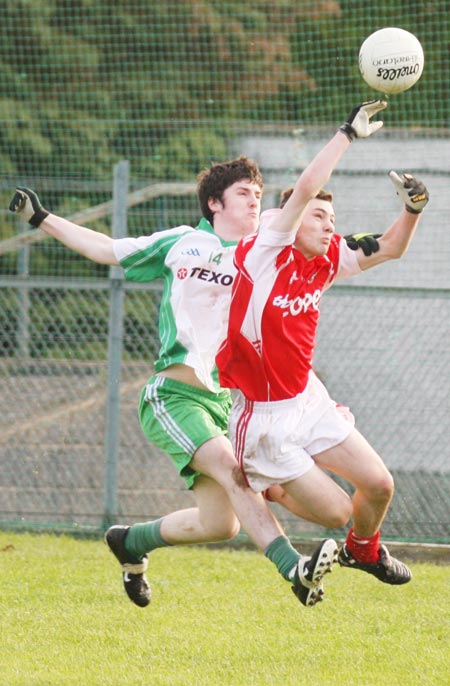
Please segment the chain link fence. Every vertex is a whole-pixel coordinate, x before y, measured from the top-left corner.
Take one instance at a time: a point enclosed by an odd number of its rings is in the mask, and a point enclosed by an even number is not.
[[[186,492],[169,459],[143,438],[137,419],[137,400],[150,372],[159,347],[157,331],[159,284],[137,285],[124,282],[119,268],[112,268],[109,275],[92,278],[35,277],[22,274],[0,280],[1,355],[0,360],[0,462],[2,466],[0,525],[16,527],[41,527],[72,531],[99,531],[113,521],[133,522],[152,518],[193,503],[192,493]],[[396,479],[396,494],[383,530],[385,539],[449,543],[450,521],[448,439],[450,356],[450,288],[424,288],[389,286],[390,271],[383,281],[389,285],[336,285],[323,299],[315,366],[335,399],[350,406],[356,416],[358,427],[383,457]],[[300,521],[276,505],[274,509],[291,536],[320,535],[320,528]],[[126,226],[127,176],[122,165],[117,165],[115,210],[121,218],[120,231]],[[41,249],[43,244],[24,247],[26,252]],[[411,280],[415,272],[413,258],[410,262]],[[113,229],[119,225],[113,214]],[[337,479],[349,493],[348,485]]]
[[[47,285],[28,293],[33,311],[28,330],[31,357],[5,355],[0,359],[1,417],[0,459],[2,466],[0,521],[2,525],[90,530],[114,520],[135,521],[156,517],[193,502],[168,459],[145,440],[138,425],[136,408],[140,391],[151,371],[151,360],[158,346],[155,326],[145,328],[125,316],[123,322],[123,358],[119,367],[112,369],[104,355],[108,348],[108,317],[110,290],[104,285],[88,290],[78,285],[64,288]],[[383,530],[387,539],[449,542],[450,520],[448,454],[448,388],[443,380],[449,377],[450,359],[442,341],[448,340],[449,293],[403,292],[397,293],[338,287],[324,299],[322,330],[316,360],[317,369],[335,398],[351,406],[357,418],[357,425],[389,465],[396,479],[396,495]],[[126,287],[124,295],[137,320],[157,308],[158,291],[136,292]],[[13,304],[19,311],[24,290],[12,286],[0,289],[0,312]],[[405,348],[402,341],[411,339],[411,310],[427,322],[426,331]],[[292,534],[316,531],[278,509],[277,513]],[[2,344],[12,347],[18,332],[12,321],[8,340],[4,334]],[[332,361],[338,348],[339,363]],[[393,330],[386,324],[396,322]],[[367,310],[372,324],[368,327]],[[361,326],[354,326],[360,316]],[[142,357],[143,345],[148,353]]]

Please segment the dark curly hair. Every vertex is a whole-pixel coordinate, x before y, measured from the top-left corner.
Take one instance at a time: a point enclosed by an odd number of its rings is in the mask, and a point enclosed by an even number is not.
[[[201,171],[197,178],[197,193],[201,209],[203,216],[213,224],[214,216],[209,207],[208,202],[211,198],[223,202],[223,195],[225,190],[236,182],[245,179],[263,187],[263,180],[261,172],[256,162],[245,156],[241,156],[232,160],[222,163],[214,163],[209,167]]]

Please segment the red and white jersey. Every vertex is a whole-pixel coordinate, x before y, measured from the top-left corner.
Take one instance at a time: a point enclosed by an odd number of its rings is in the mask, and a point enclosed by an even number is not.
[[[263,212],[258,234],[243,239],[236,248],[235,261],[238,272],[233,288],[227,339],[223,342],[216,359],[221,387],[239,388],[246,398],[256,401],[275,401],[294,397],[305,390],[312,364],[319,314],[319,307],[322,294],[335,279],[361,273],[355,251],[350,249],[340,235],[333,235],[327,254],[308,260],[293,246],[296,230],[288,234],[274,231],[270,228],[281,210],[276,209]]]

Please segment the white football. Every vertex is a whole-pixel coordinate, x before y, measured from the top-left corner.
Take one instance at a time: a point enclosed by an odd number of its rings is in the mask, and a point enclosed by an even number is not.
[[[400,28],[388,27],[376,31],[367,37],[361,46],[359,54],[359,67],[362,77],[371,88],[386,94],[393,94],[402,92],[412,87],[421,77],[424,65],[424,54],[420,41],[411,33]]]

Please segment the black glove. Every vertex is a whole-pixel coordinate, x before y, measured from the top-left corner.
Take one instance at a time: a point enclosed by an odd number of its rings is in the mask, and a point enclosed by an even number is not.
[[[11,211],[20,214],[24,220],[29,222],[35,228],[39,227],[43,220],[48,216],[49,212],[43,208],[36,193],[32,190],[24,187],[17,187],[8,209]]]
[[[346,122],[339,129],[352,141],[356,138],[365,138],[369,136],[380,129],[383,125],[383,121],[370,122],[371,117],[387,107],[387,102],[382,100],[373,100],[361,104],[355,107],[350,114]]]
[[[365,256],[369,256],[378,251],[380,247],[377,238],[381,237],[382,234],[365,233],[357,233],[343,236],[349,248],[353,250],[362,249]]]
[[[410,174],[408,173],[403,173],[400,177],[394,170],[389,173],[390,178],[397,190],[397,193],[405,203],[406,210],[413,214],[420,214],[429,200],[429,194],[425,185]]]

